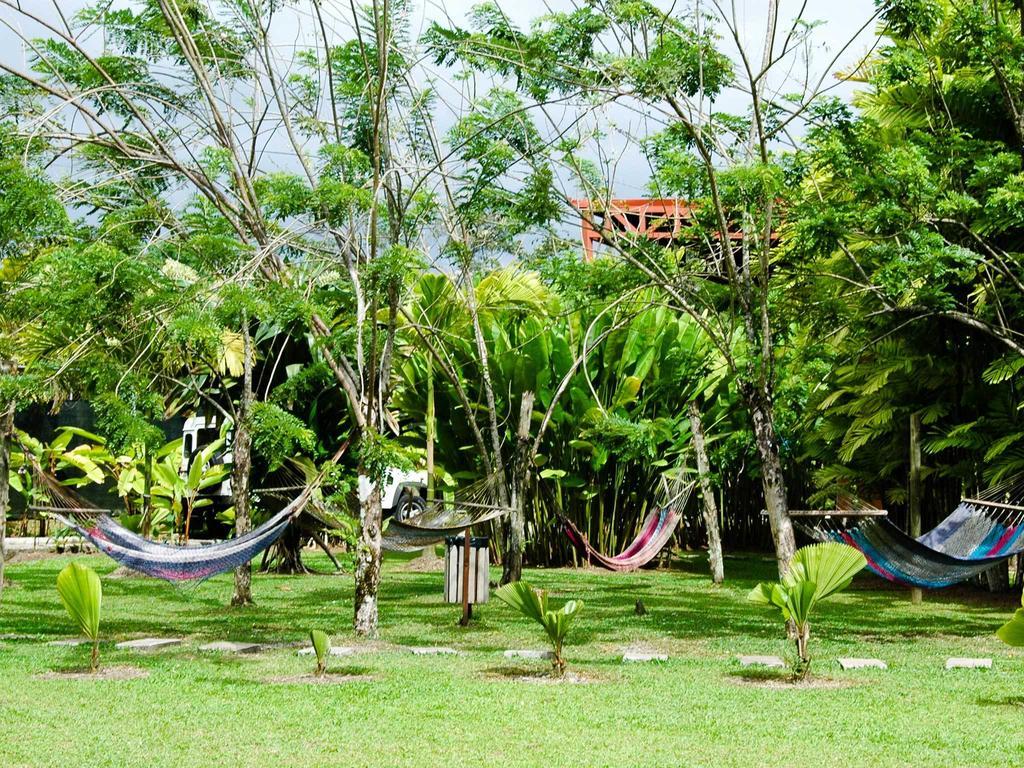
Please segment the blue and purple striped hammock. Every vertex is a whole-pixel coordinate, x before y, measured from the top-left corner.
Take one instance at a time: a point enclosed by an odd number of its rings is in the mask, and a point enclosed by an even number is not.
[[[153,577],[176,583],[192,581],[198,582],[235,568],[249,561],[279,539],[293,519],[302,512],[311,495],[308,489],[261,525],[249,533],[225,541],[203,546],[175,545],[148,540],[129,530],[107,515],[101,515],[86,526],[58,514],[51,515],[90,542],[100,551],[126,567]]]
[[[813,539],[840,541],[854,547],[864,554],[870,570],[889,581],[915,587],[940,588],[963,582],[1024,551],[1024,507],[1001,502],[965,498],[949,516],[933,529],[916,539],[905,533],[884,517],[844,517],[842,510],[811,525],[801,520],[796,521]]]

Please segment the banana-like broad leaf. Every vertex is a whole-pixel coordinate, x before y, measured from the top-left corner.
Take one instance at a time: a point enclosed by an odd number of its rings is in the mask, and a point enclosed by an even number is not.
[[[1005,643],[1013,647],[1024,647],[1024,607],[1016,611],[1012,619],[997,630],[996,635]]]
[[[57,579],[57,590],[66,609],[73,620],[77,623],[82,634],[94,642],[98,641],[102,593],[102,588],[99,577],[91,568],[72,562],[61,571]]]

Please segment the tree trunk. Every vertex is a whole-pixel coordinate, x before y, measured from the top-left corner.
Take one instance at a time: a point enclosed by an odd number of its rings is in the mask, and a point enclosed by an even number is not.
[[[709,560],[713,584],[721,584],[724,579],[724,571],[722,549],[718,520],[718,512],[713,490],[710,480],[710,471],[700,410],[696,402],[689,402],[689,414],[694,448],[701,490],[703,515],[707,531]]]
[[[503,559],[503,571],[500,584],[504,584],[521,580],[525,547],[525,495],[528,484],[530,469],[529,465],[531,444],[530,431],[534,400],[534,392],[526,392],[522,394],[515,455],[511,475],[510,511],[506,531],[505,555]]]
[[[911,537],[918,538],[921,534],[922,479],[921,475],[922,461],[920,443],[921,420],[919,413],[913,413],[910,418],[910,432],[909,436],[910,452],[909,482],[908,495],[909,517],[908,532]],[[920,604],[923,599],[923,593],[920,587],[912,587],[911,592],[911,604]]]
[[[355,569],[355,602],[354,629],[358,635],[373,637],[378,633],[378,591],[381,575],[381,538],[382,514],[380,488],[375,484],[368,498],[360,506],[360,536],[357,546]]]
[[[426,419],[426,461],[427,483],[427,497],[428,507],[435,499],[435,456],[434,452],[436,429],[435,404],[435,394],[432,357],[427,356],[427,388]],[[435,547],[431,545],[423,549],[418,561],[423,568],[439,566],[441,561]]]
[[[6,539],[6,528],[10,494],[9,476],[10,468],[9,460],[10,450],[10,438],[13,433],[14,404],[10,403],[0,414],[0,601],[1,603],[5,581]]]
[[[746,399],[751,419],[761,465],[763,491],[777,559],[780,578],[787,574],[791,560],[795,552],[795,534],[788,512],[788,499],[770,396],[765,391],[750,396],[749,387],[740,387],[749,390]]]
[[[241,394],[234,431],[232,463],[232,499],[235,509],[235,535],[240,536],[252,530],[250,511],[251,438],[249,421],[253,397],[252,386],[252,346],[247,317],[243,317],[242,328],[244,347],[244,369]],[[233,607],[253,604],[251,588],[252,567],[249,561],[234,569],[234,590],[231,600]]]
[[[1000,593],[1009,591],[1010,587],[1009,568],[1009,561],[1005,560],[984,572],[988,591],[995,593]]]
[[[811,661],[808,648],[810,637],[810,627],[809,622],[796,630],[795,634],[796,650],[797,648],[796,676],[805,680],[810,677]]]
[[[296,575],[310,573],[302,560],[302,547],[303,539],[297,520],[288,527],[272,549],[272,554],[268,559],[268,563],[265,571],[286,575]]]

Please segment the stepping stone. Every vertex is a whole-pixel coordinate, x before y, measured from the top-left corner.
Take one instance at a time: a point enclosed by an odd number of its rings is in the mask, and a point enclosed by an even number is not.
[[[178,638],[142,638],[140,639],[121,642],[116,645],[116,649],[123,649],[141,651],[157,650],[168,647],[182,645],[182,639]]]
[[[866,669],[867,668],[888,669],[887,664],[883,661],[878,659],[864,658],[839,658],[838,663],[842,670]]]
[[[407,650],[415,655],[458,655],[460,651],[446,647],[408,647]]]
[[[69,639],[64,639],[51,641],[47,642],[47,646],[74,647],[86,645],[91,645],[91,641],[85,638],[71,638]]]
[[[785,663],[782,658],[775,656],[752,655],[750,656],[738,656],[739,663],[744,667],[785,668]]]
[[[336,647],[332,646],[329,652],[329,656],[348,656],[355,653],[355,649],[351,647]],[[298,655],[305,656],[310,656],[315,655],[315,649],[312,647],[306,647],[298,650]]]
[[[506,658],[515,658],[533,660],[551,660],[554,656],[553,652],[549,650],[535,650],[527,649],[521,650],[512,649],[504,651],[503,656]]]
[[[260,652],[263,649],[261,645],[254,643],[237,642],[227,641],[216,641],[200,646],[199,650],[206,652],[214,652],[240,654],[251,654]]]
[[[623,662],[633,662],[637,663],[652,662],[663,662],[668,660],[668,654],[647,652],[629,651],[624,654],[622,658]]]
[[[950,658],[946,660],[945,669],[974,669],[983,668],[987,669],[992,667],[992,658]]]

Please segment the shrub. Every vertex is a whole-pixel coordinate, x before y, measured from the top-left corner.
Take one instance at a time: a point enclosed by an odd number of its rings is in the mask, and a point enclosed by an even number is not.
[[[552,646],[553,654],[553,669],[556,676],[563,675],[566,667],[562,651],[565,639],[572,622],[582,609],[584,604],[580,601],[567,601],[560,610],[549,610],[546,591],[536,590],[527,583],[520,581],[507,584],[497,590],[495,594],[498,599],[516,609],[525,616],[541,624],[545,631]]]
[[[810,673],[810,658],[808,650],[810,635],[810,615],[816,603],[848,587],[854,575],[866,566],[866,560],[861,552],[847,545],[836,542],[828,542],[804,547],[795,552],[788,573],[781,583],[759,584],[748,595],[749,600],[776,608],[785,622],[793,624],[797,654],[794,671],[798,677],[806,678]]]
[[[61,571],[57,579],[57,590],[68,613],[77,624],[81,632],[92,644],[90,663],[90,671],[94,673],[98,670],[98,656],[100,613],[102,598],[102,588],[99,577],[91,568],[72,562]]]

